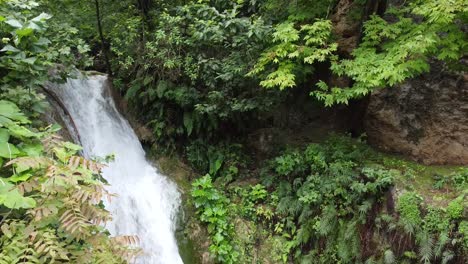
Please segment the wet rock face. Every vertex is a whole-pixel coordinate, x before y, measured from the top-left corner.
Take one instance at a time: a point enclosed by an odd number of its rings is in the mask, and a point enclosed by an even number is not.
[[[359,8],[359,7],[354,0],[342,0],[337,3],[336,9],[334,13],[331,18],[333,25],[333,33],[338,36],[337,41],[340,53],[346,54],[350,54],[355,47],[357,46],[359,38],[360,32],[360,26],[361,24],[360,19],[353,19],[348,16],[354,8]]]
[[[467,76],[447,73],[441,65],[432,65],[431,72],[422,76],[395,87],[383,89],[372,94],[369,103],[365,120],[365,127],[370,143],[386,151],[403,154],[417,161],[427,164],[443,164],[468,165],[468,91]]]

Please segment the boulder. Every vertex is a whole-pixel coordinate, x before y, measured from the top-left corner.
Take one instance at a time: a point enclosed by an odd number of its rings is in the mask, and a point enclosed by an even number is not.
[[[468,75],[451,73],[444,69],[445,65],[433,63],[430,72],[420,77],[407,81],[401,85],[376,91],[370,97],[365,119],[365,129],[370,143],[385,151],[402,154],[425,164],[468,165]]]

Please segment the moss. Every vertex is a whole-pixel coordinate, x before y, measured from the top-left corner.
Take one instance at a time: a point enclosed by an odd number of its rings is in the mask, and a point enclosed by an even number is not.
[[[234,221],[236,236],[236,243],[238,247],[238,251],[240,255],[239,260],[240,263],[253,263],[253,252],[255,244],[255,235],[256,227],[255,223],[241,218],[236,218]]]
[[[163,157],[159,157],[156,162],[157,162],[158,166],[163,174],[167,175],[173,180],[177,183],[178,187],[182,190],[185,195],[190,189],[190,183],[195,174],[188,166],[181,162],[178,158],[174,157],[169,157],[165,156]]]
[[[441,207],[447,206],[448,202],[458,196],[462,193],[462,189],[457,188],[451,184],[451,177],[463,168],[459,166],[436,166],[424,165],[411,161],[405,159],[399,156],[384,154],[376,152],[379,160],[378,163],[381,163],[385,168],[394,169],[401,173],[396,174],[395,183],[396,189],[401,190],[413,191],[421,195],[426,203],[436,206]],[[372,160],[371,162],[376,162],[376,160]],[[440,186],[436,186],[440,183]]]
[[[283,256],[287,256],[287,252],[285,252],[285,246],[286,240],[279,236],[269,236],[264,240],[263,240],[258,253],[258,259],[263,261],[261,263],[269,264],[278,263],[283,263]]]

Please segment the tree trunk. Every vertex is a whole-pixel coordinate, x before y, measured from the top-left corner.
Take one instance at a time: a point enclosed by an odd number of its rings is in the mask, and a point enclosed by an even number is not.
[[[103,53],[106,65],[108,76],[112,76],[112,72],[109,55],[109,49],[107,44],[106,46],[106,43],[103,32],[102,28],[101,19],[99,0],[95,0],[96,15],[97,21],[98,32],[100,37],[101,44],[101,48]]]

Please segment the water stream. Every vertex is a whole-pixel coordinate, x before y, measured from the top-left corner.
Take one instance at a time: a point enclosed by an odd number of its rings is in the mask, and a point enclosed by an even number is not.
[[[137,137],[128,122],[120,115],[108,90],[107,77],[103,75],[95,75],[85,78],[81,76],[75,79],[69,79],[66,84],[52,85],[52,90],[60,99],[70,115],[75,127],[69,127],[69,131],[77,129],[85,157],[105,156],[111,154],[115,154],[115,161],[110,163],[104,170],[103,174],[110,184],[109,190],[118,195],[111,203],[106,204],[106,208],[112,212],[114,220],[106,225],[113,235],[137,235],[141,241],[141,246],[145,252],[143,256],[138,258],[137,264],[176,264],[183,263],[179,254],[175,237],[176,219],[181,198],[176,185],[166,177],[158,172],[145,158],[145,153]]]

